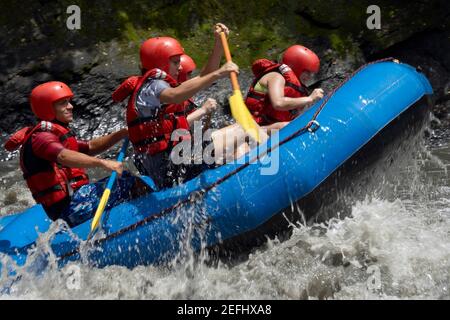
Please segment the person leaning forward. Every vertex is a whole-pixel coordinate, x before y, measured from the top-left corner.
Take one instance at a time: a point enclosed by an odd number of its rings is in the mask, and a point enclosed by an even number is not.
[[[265,128],[272,129],[280,129],[295,118],[304,112],[317,101],[323,98],[323,89],[315,89],[310,95],[303,83],[308,80],[311,76],[319,71],[320,61],[316,54],[306,47],[299,45],[293,45],[284,52],[280,63],[274,62],[267,59],[258,59],[252,65],[252,70],[255,77],[249,89],[245,102],[256,122]]]

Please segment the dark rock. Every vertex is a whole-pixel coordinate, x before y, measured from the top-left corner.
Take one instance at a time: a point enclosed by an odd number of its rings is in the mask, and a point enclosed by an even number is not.
[[[17,194],[15,191],[11,191],[7,193],[4,198],[4,205],[10,205],[16,203],[18,201]]]
[[[198,9],[198,3],[190,0],[169,5],[157,5],[158,11],[154,11],[150,20],[140,13],[140,8],[148,10],[153,6],[144,1],[136,1],[126,5],[110,6],[106,0],[101,0],[87,10],[82,9],[82,31],[70,31],[65,28],[65,6],[55,2],[26,0],[13,5],[8,2],[0,3],[0,103],[0,144],[7,135],[22,126],[32,124],[35,120],[29,108],[28,97],[33,87],[45,81],[54,80],[64,81],[73,89],[76,121],[75,128],[83,138],[105,133],[123,125],[125,103],[113,104],[110,93],[129,75],[139,74],[139,50],[140,36],[160,34],[170,28],[184,30],[186,22],[191,29],[189,34],[175,30],[191,51],[199,53],[206,37],[204,26],[209,21],[214,5],[206,0]],[[288,43],[302,43],[317,52],[321,58],[321,71],[310,84],[310,89],[321,87],[328,93],[366,62],[389,56],[394,56],[404,62],[421,67],[431,82],[436,93],[435,115],[442,120],[448,119],[448,100],[450,69],[450,46],[448,26],[449,5],[443,0],[415,3],[404,1],[393,3],[382,0],[378,3],[382,10],[382,30],[368,30],[365,25],[368,0],[353,2],[341,0],[330,6],[328,1],[318,0],[275,4],[271,1],[262,0],[256,5],[248,4],[252,9],[252,16],[241,17],[244,10],[232,10],[239,13],[228,16],[229,10],[223,10],[218,17],[240,32],[234,32],[233,41],[237,41],[235,57],[239,60],[244,55],[261,54],[271,58],[278,55]],[[212,126],[219,127],[231,121],[228,106],[228,98],[231,91],[229,81],[222,79],[194,98],[199,105],[208,97],[214,97],[223,107],[222,112],[214,113]],[[244,95],[253,77],[242,64],[239,79]],[[279,31],[258,22],[271,11],[272,22],[276,21]],[[241,3],[234,1],[223,5],[245,9]],[[177,17],[175,13],[178,5],[185,16]],[[141,31],[154,28],[151,32],[137,33],[137,27]],[[160,18],[171,12],[170,20]],[[1,149],[0,160],[6,154]],[[20,21],[15,17],[27,17]]]
[[[439,117],[443,117],[447,109],[441,107],[443,101],[448,99],[450,83],[448,81],[450,78],[450,58],[448,53],[450,52],[450,31],[444,31],[435,30],[427,32],[423,32],[416,34],[404,41],[396,44],[370,57],[370,59],[376,59],[382,57],[391,56],[411,65],[419,68],[428,78],[433,88],[436,104],[434,111],[435,114],[439,114]]]

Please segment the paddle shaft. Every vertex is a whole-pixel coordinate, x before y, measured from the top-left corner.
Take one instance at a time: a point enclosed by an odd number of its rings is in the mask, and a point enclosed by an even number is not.
[[[94,216],[91,226],[91,231],[88,237],[89,239],[93,232],[97,227],[98,225],[110,196],[111,190],[117,177],[117,173],[115,170],[111,175],[108,181],[105,189]],[[126,151],[129,143],[129,139],[125,138],[119,154],[117,158],[117,162],[122,162],[125,156]]]
[[[246,106],[244,102],[238,81],[237,74],[236,72],[231,72],[230,75],[233,91],[233,95],[229,98],[231,111],[233,116],[243,129],[259,143],[261,143],[260,132],[260,128],[253,118]],[[221,31],[220,35],[222,44],[227,62],[232,62],[231,54],[229,48],[225,33]]]
[[[220,33],[222,45],[224,50],[225,57],[227,62],[232,62],[231,54],[229,48],[225,33],[223,32]],[[232,84],[233,90],[240,90],[240,89],[236,72],[231,72],[230,75],[231,80]]]
[[[123,144],[119,154],[117,158],[117,162],[122,162],[125,156],[126,151],[128,147],[129,142],[128,138],[125,138],[125,140]],[[112,189],[113,186],[117,176],[117,172],[115,171],[113,171],[110,177],[106,186],[106,189]]]

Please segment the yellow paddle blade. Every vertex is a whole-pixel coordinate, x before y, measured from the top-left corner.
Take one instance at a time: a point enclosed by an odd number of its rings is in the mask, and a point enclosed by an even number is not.
[[[249,135],[259,143],[261,142],[257,125],[252,116],[248,110],[245,104],[240,90],[234,90],[232,96],[230,96],[229,101],[232,114],[234,118],[243,128]]]
[[[98,207],[95,214],[91,224],[91,232],[95,229],[96,229],[101,218],[103,212],[105,208],[109,198],[111,191],[110,189],[105,189],[101,199]]]

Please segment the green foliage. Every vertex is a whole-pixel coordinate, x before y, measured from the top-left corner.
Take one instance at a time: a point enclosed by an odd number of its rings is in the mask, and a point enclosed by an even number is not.
[[[405,39],[413,33],[421,30],[443,26],[440,8],[447,0],[434,0],[414,5],[405,0],[395,1],[381,0],[377,2],[382,11],[382,30],[368,30],[365,25],[368,15],[366,11],[368,5],[373,4],[368,0],[338,0],[331,2],[327,0],[287,0],[283,1],[269,0],[250,1],[236,0],[221,1],[215,0],[133,0],[125,1],[95,0],[63,0],[56,2],[47,2],[31,0],[17,1],[0,1],[0,22],[3,29],[9,31],[7,35],[9,46],[49,42],[61,49],[77,46],[90,46],[115,39],[119,40],[125,54],[137,54],[137,49],[141,42],[152,36],[165,35],[176,37],[181,41],[187,52],[201,65],[205,63],[213,43],[213,25],[217,22],[224,22],[232,31],[229,40],[234,59],[242,66],[249,65],[255,58],[266,57],[276,59],[282,50],[293,43],[311,43],[320,40],[341,55],[354,54],[357,44],[364,43],[376,48],[385,48],[394,43]],[[64,26],[67,18],[66,8],[73,3],[81,8],[82,18],[82,28],[78,31],[70,31]]]

